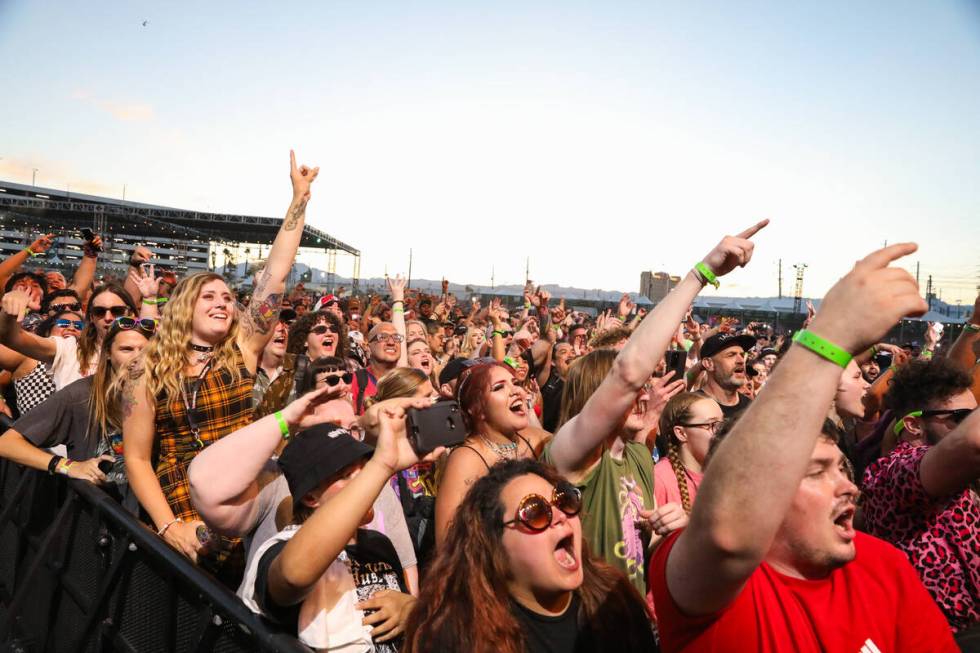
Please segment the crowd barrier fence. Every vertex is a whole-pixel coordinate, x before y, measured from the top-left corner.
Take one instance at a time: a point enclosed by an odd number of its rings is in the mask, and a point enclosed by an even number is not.
[[[290,636],[277,631],[242,605],[234,594],[167,545],[101,489],[89,483],[25,469],[8,461],[0,461],[0,650],[9,651],[181,653],[193,651],[309,653],[309,649]]]

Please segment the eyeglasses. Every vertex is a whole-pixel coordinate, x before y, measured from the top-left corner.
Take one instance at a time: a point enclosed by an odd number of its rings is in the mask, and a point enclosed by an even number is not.
[[[155,333],[158,324],[158,320],[151,318],[136,319],[129,317],[119,317],[114,321],[113,325],[120,330],[133,330],[138,329],[143,332],[151,334]]]
[[[573,517],[579,514],[582,506],[581,493],[577,488],[566,482],[561,482],[554,489],[554,493],[550,502],[539,494],[531,494],[524,497],[518,506],[515,517],[516,518],[502,523],[505,527],[518,522],[530,531],[537,533],[546,530],[551,524],[553,516],[552,504],[569,517]]]
[[[924,418],[933,417],[948,417],[952,423],[958,425],[963,421],[972,413],[974,409],[964,408],[958,409],[945,409],[919,410],[908,413],[905,417],[920,417]],[[904,422],[904,417],[896,422],[893,430],[896,435],[900,435],[902,431],[905,427]]]
[[[707,429],[714,435],[720,431],[725,421],[720,421],[701,423],[681,423],[680,426],[690,428],[694,427]]]
[[[338,385],[342,381],[344,383],[349,385],[353,379],[352,373],[347,372],[342,374],[332,373],[325,374],[324,376],[318,377],[316,379],[317,383],[322,382],[331,387]]]
[[[91,308],[92,316],[96,319],[103,319],[107,313],[111,313],[112,317],[117,318],[123,317],[130,313],[129,307],[122,305],[108,307],[100,306]]]
[[[84,321],[76,321],[65,319],[59,319],[54,322],[54,327],[64,328],[73,327],[80,332],[84,326]]]
[[[49,312],[54,313],[60,311],[69,311],[80,312],[82,309],[81,304],[77,302],[70,303],[52,304],[49,307]]]
[[[379,334],[370,340],[370,342],[380,342],[401,343],[404,339],[402,335],[398,334]]]
[[[310,333],[317,335],[322,335],[328,332],[337,334],[338,332],[335,326],[323,324],[319,324],[310,329]]]

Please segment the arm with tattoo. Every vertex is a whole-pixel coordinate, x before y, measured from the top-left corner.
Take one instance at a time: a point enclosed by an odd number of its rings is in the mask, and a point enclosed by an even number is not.
[[[290,151],[290,174],[293,191],[292,199],[283,222],[270,251],[264,271],[253,292],[251,301],[246,310],[242,312],[239,343],[246,358],[246,364],[252,371],[257,365],[258,359],[271,336],[278,318],[286,278],[292,266],[302,237],[306,207],[310,198],[310,188],[318,173],[318,168],[310,168],[304,165],[297,167],[294,153]]]

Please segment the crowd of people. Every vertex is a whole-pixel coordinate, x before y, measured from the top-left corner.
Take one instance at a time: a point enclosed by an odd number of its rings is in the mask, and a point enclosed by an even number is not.
[[[895,244],[868,254],[834,285],[800,331],[778,333],[768,323],[700,322],[690,311],[699,291],[750,263],[763,221],[692,254],[693,267],[667,297],[646,313],[624,296],[615,309],[591,318],[529,284],[517,306],[441,293],[428,295],[391,276],[385,296],[338,293],[318,297],[300,285],[287,289],[318,169],[297,165],[291,154],[292,198],[267,260],[248,288],[234,289],[217,273],[176,276],[154,270],[152,250],[137,248],[125,279],[99,278],[100,237],[90,237],[72,280],[34,263],[52,244],[48,234],[0,264],[0,351],[6,415],[16,419],[0,438],[0,456],[24,466],[101,485],[163,540],[233,590],[247,607],[318,651],[543,651],[976,651],[980,619],[980,410],[980,305],[951,347],[939,348],[940,327],[931,324],[921,349],[882,342],[898,320],[927,310],[913,277],[891,264],[916,250],[915,244]]]

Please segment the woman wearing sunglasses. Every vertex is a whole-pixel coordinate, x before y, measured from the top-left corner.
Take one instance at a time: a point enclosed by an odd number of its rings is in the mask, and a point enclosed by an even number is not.
[[[602,651],[654,651],[656,646],[642,598],[619,572],[591,556],[583,539],[579,513],[583,506],[579,491],[550,467],[532,460],[509,460],[495,466],[471,487],[460,505],[409,620],[404,652],[452,651],[530,653],[548,651],[558,653]]]
[[[206,566],[228,585],[237,586],[243,560],[236,557],[230,565],[224,563],[240,550],[240,542],[218,537],[209,542],[199,536],[197,528],[204,525],[190,500],[186,467],[201,450],[253,420],[252,386],[259,359],[277,325],[286,276],[292,267],[301,237],[311,185],[319,170],[297,166],[291,151],[290,172],[294,195],[247,308],[239,310],[236,298],[221,275],[200,272],[179,281],[164,308],[159,336],[147,348],[126,389],[126,417],[124,421],[127,476],[154,530],[170,545],[194,561],[207,553]]]
[[[115,321],[104,338],[97,368],[94,374],[73,383],[56,393],[20,419],[0,439],[0,456],[31,468],[102,484],[107,481],[116,483],[126,505],[135,511],[135,502],[128,502],[123,465],[121,429],[122,419],[120,386],[127,367],[140,353],[155,330],[154,322],[123,317]],[[45,450],[60,445],[67,447],[67,457],[55,456]]]
[[[28,299],[23,293],[17,292],[6,293],[0,303],[0,343],[21,354],[50,365],[52,379],[56,388],[60,389],[77,380],[95,372],[103,339],[116,318],[125,316],[135,317],[137,313],[136,307],[124,289],[117,284],[111,283],[99,287],[92,294],[84,319],[85,326],[78,339],[53,336],[43,337],[27,332],[20,328],[17,315],[23,315]]]
[[[50,365],[16,352],[6,347],[0,346],[0,368],[11,372],[15,392],[17,415],[24,415],[56,392],[56,388],[50,374]],[[80,310],[57,310],[54,314],[43,321],[36,327],[34,334],[41,338],[54,337],[77,339],[83,330],[84,324]]]
[[[280,410],[299,395],[304,387],[310,387],[309,366],[311,362],[324,357],[337,357],[345,361],[348,354],[348,342],[346,325],[333,313],[325,310],[305,314],[295,320],[289,328],[285,354],[283,358],[282,369],[275,380],[271,382],[256,410],[256,417],[260,417]]]

